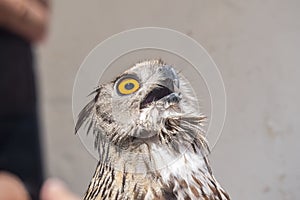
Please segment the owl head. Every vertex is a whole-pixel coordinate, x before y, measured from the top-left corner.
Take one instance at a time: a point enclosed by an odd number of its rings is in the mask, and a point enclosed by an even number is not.
[[[171,152],[175,154],[187,149],[194,151],[207,147],[205,140],[203,128],[206,117],[199,113],[197,102],[191,89],[192,88],[188,81],[183,77],[171,66],[160,60],[147,60],[136,64],[121,74],[112,81],[101,85],[93,92],[94,98],[83,109],[79,115],[76,127],[76,132],[86,122],[88,128],[86,132],[92,132],[95,136],[95,147],[99,149],[100,157],[103,151],[107,153],[108,146],[116,148],[115,152],[150,152],[159,147]]]

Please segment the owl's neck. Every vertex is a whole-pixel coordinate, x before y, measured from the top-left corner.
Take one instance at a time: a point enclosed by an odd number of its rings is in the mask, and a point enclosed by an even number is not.
[[[212,175],[207,159],[196,152],[189,150],[189,149],[179,157],[175,158],[170,155],[163,149],[156,147],[156,151],[164,154],[156,156],[168,159],[173,159],[173,162],[160,169],[153,171],[149,171],[145,173],[132,173],[125,170],[126,169],[119,170],[112,165],[108,165],[100,161],[86,195],[85,199],[89,199],[93,195],[101,195],[102,199],[113,199],[118,196],[121,199],[134,197],[134,199],[184,199],[188,196],[191,199],[198,199],[202,197],[209,197],[223,199],[227,199],[223,191]],[[160,161],[154,157],[153,163]]]

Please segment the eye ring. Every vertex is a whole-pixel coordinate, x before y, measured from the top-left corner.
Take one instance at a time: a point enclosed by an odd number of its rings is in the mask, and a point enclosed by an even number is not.
[[[117,83],[116,89],[119,94],[123,95],[127,95],[131,94],[135,92],[140,88],[140,84],[137,78],[136,78],[132,76],[124,76],[126,77],[122,77]]]

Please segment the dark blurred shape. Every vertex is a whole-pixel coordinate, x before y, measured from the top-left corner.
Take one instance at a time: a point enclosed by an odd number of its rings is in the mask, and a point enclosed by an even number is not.
[[[35,108],[36,102],[35,83],[33,65],[33,58],[31,46],[29,42],[18,36],[5,30],[0,28],[0,90],[1,94],[0,105],[1,116],[13,115],[22,113],[25,114],[31,113]]]
[[[23,181],[33,200],[38,199],[38,195],[43,179],[40,143],[37,112],[37,102],[35,86],[35,82],[33,64],[33,57],[31,45],[28,41],[19,36],[4,29],[0,28],[0,116],[0,171],[8,171],[18,176]]]

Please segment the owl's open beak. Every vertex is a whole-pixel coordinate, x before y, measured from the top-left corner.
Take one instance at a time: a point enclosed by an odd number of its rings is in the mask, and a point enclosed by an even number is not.
[[[140,109],[142,109],[154,101],[157,101],[165,97],[170,96],[170,94],[174,93],[175,87],[179,88],[179,79],[174,69],[170,66],[167,66],[168,65],[161,67],[158,73],[159,73],[161,77],[163,77],[159,82],[157,86],[147,94],[143,100],[140,105]],[[171,99],[165,99],[168,101]]]
[[[157,101],[165,97],[170,96],[170,94],[174,93],[175,89],[174,90],[175,87],[179,88],[179,79],[174,69],[170,66],[165,66],[161,68],[160,68],[159,72],[163,78],[163,80],[160,80],[156,87],[148,93],[142,101],[140,105],[140,109],[142,109],[146,107],[151,103],[155,101]],[[165,99],[168,101],[169,101],[169,99]]]
[[[169,95],[173,93],[169,88],[162,85],[157,85],[159,86],[155,88],[147,94],[143,100],[140,105],[140,109],[147,107],[147,105],[153,102],[153,101],[157,101],[163,98],[164,97]]]

